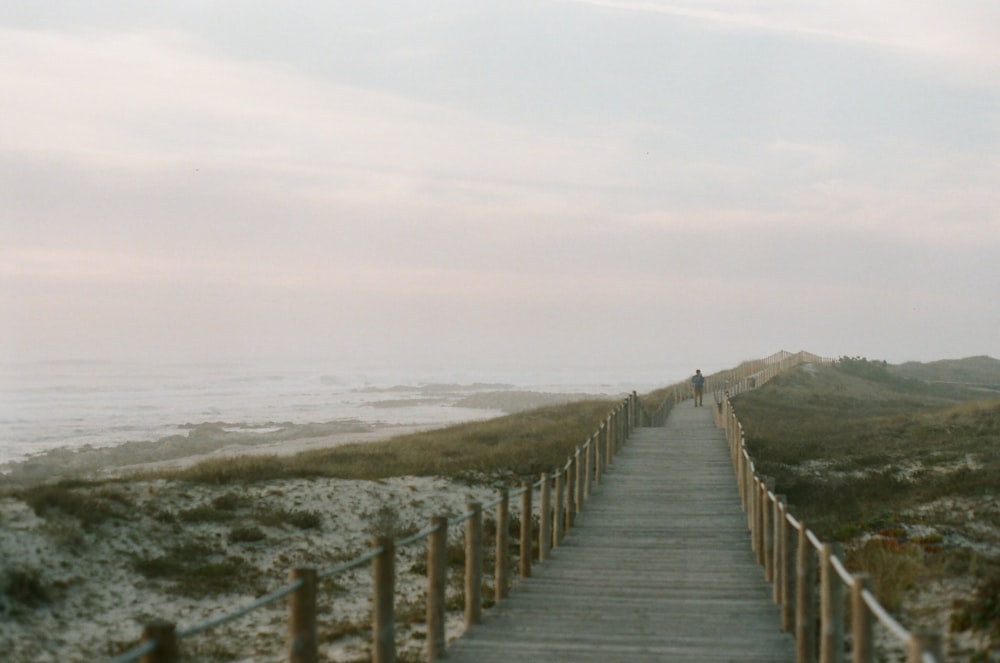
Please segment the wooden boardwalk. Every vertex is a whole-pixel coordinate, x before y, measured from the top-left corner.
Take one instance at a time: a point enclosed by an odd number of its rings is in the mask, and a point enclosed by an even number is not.
[[[618,455],[551,559],[533,566],[532,577],[519,582],[508,598],[484,614],[483,621],[449,646],[446,658],[453,663],[481,663],[518,661],[663,662],[749,661],[775,663],[795,660],[794,637],[779,630],[779,614],[750,547],[746,517],[741,508],[723,431],[713,425],[711,405],[695,409],[689,400],[675,407],[664,428],[638,428]]]

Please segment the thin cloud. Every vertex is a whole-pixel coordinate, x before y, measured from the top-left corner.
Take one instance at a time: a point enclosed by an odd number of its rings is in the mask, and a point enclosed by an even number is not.
[[[498,343],[525,362],[573,346],[589,356],[620,345],[620,320],[629,319],[637,354],[687,341],[690,327],[677,320],[698,320],[707,335],[687,352],[733,348],[726,320],[740,319],[748,355],[782,346],[837,353],[846,337],[871,356],[890,338],[904,353],[922,343],[980,354],[994,347],[997,232],[997,126],[991,90],[961,84],[996,64],[991,10],[960,3],[951,18],[927,4],[866,3],[609,0],[512,4],[444,3],[426,23],[417,4],[388,20],[364,3],[331,11],[327,2],[305,3],[292,25],[271,26],[273,8],[248,9],[239,23],[218,23],[183,5],[119,13],[114,7],[55,22],[41,16],[32,30],[0,29],[0,318],[17,321],[0,356],[116,355],[119,346],[187,353],[282,351],[286,345],[382,359],[386,347],[440,348],[445,358],[456,341],[474,358]],[[950,293],[981,305],[949,309],[961,323],[935,329],[941,315],[907,316],[902,303],[879,304],[895,290],[906,293],[905,306],[928,311]],[[787,342],[773,339],[775,310],[795,325]],[[978,52],[981,67],[952,72]]]
[[[1000,72],[1000,4],[966,1],[954,3],[920,2],[889,0],[875,4],[859,0],[831,3],[807,2],[748,2],[744,1],[694,2],[623,0],[562,0],[568,2],[615,10],[666,15],[693,20],[731,30],[749,32],[770,32],[802,37],[853,43],[890,50],[910,59],[926,71],[946,67],[948,76],[981,85],[994,86]]]

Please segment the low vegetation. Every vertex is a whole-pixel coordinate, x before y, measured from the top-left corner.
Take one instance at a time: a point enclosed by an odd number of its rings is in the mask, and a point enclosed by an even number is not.
[[[288,478],[311,478],[326,477],[373,480],[402,475],[435,476],[465,479],[472,482],[487,480],[514,483],[531,478],[565,462],[567,456],[593,433],[615,405],[613,401],[591,400],[562,405],[549,406],[488,420],[463,424],[437,430],[400,436],[385,441],[358,443],[311,451],[288,457],[268,456],[249,456],[204,462],[187,469],[157,473],[156,477],[210,484],[243,483]]]
[[[0,616],[15,614],[24,610],[29,610],[49,602],[49,591],[45,585],[37,569],[21,566],[16,566],[7,569],[0,573]]]
[[[166,554],[150,558],[136,558],[133,562],[133,570],[151,580],[170,583],[170,591],[189,597],[200,598],[214,594],[232,592],[241,588],[251,591],[262,591],[254,583],[259,574],[247,564],[243,558],[237,555],[227,555],[223,549],[194,542],[189,542],[169,548]]]
[[[597,430],[618,401],[592,400],[537,408],[493,419],[375,442],[353,444],[289,456],[248,456],[205,462],[186,469],[139,474],[112,479],[66,479],[54,482],[26,482],[0,491],[24,503],[41,522],[37,531],[49,548],[45,555],[64,561],[36,568],[0,565],[0,617],[31,615],[40,605],[63,605],[87,581],[75,568],[80,553],[117,559],[147,592],[179,601],[215,602],[225,595],[260,596],[284,582],[288,568],[297,564],[322,568],[352,559],[365,550],[366,535],[400,538],[414,533],[427,523],[400,516],[400,504],[389,499],[350,513],[327,510],[324,498],[299,498],[293,486],[327,484],[316,480],[329,477],[372,482],[364,492],[378,495],[380,484],[401,476],[434,476],[465,482],[477,495],[485,487],[536,480],[539,474],[564,464],[568,455]],[[448,589],[447,604],[460,611],[463,601],[462,573],[454,572]],[[450,565],[458,569],[465,563],[460,531],[456,528],[448,547]],[[200,660],[232,660],[221,652],[204,650],[195,642],[186,650]],[[346,543],[318,545],[345,525],[352,528]],[[486,581],[483,601],[491,602],[494,588]],[[123,651],[130,643],[116,641],[108,651]],[[369,620],[360,618],[360,632],[367,632]],[[276,646],[271,642],[254,645],[270,651]],[[327,590],[339,592],[337,582],[329,581]]]
[[[74,480],[50,484],[40,485],[23,492],[21,496],[40,518],[55,513],[76,518],[85,529],[94,528],[111,519],[126,519],[130,517],[127,496],[107,482],[99,482],[100,489],[90,490],[94,483],[84,481]],[[78,490],[86,487],[86,491]]]
[[[1000,582],[1000,388],[1000,361],[985,358],[898,367],[862,358],[843,358],[830,365],[806,365],[778,377],[760,389],[737,396],[733,404],[744,427],[748,447],[761,475],[772,477],[774,486],[796,509],[796,513],[821,539],[843,541],[848,551],[847,562],[852,569],[872,573],[880,600],[891,610],[903,610],[923,586],[959,577],[974,589],[960,601],[951,622],[954,628],[973,628],[991,634],[1000,646],[1000,622],[996,594],[988,595]],[[973,376],[975,380],[963,383],[954,377]]]

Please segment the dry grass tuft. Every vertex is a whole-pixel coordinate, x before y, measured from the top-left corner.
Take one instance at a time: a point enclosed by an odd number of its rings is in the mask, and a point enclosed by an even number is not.
[[[774,477],[777,488],[796,507],[797,513],[821,539],[846,541],[848,568],[871,573],[880,603],[897,612],[916,588],[944,578],[995,574],[1000,558],[1000,400],[977,400],[996,393],[980,386],[933,380],[927,369],[911,367],[905,375],[884,363],[855,358],[841,360],[833,366],[805,366],[780,376],[762,388],[735,397],[734,405],[759,473]],[[971,597],[958,621],[986,623],[991,607]],[[976,379],[985,381],[979,362]],[[943,366],[954,374],[953,363]],[[1000,384],[998,369],[993,384]]]
[[[599,400],[544,407],[489,420],[458,425],[437,430],[400,436],[385,441],[351,444],[306,452],[293,456],[250,456],[206,461],[186,469],[158,472],[151,477],[218,485],[238,484],[289,478],[327,477],[374,480],[395,476],[438,476],[463,479],[476,483],[487,481],[510,483],[533,478],[564,463],[567,457],[594,432],[617,403]]]

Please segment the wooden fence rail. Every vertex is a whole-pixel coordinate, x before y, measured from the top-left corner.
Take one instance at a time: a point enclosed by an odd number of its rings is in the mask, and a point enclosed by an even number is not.
[[[147,624],[137,646],[111,659],[111,663],[174,663],[183,659],[182,640],[238,619],[258,609],[282,599],[288,598],[287,660],[293,663],[315,663],[318,659],[317,602],[321,599],[317,582],[367,564],[372,564],[372,662],[392,663],[396,660],[395,611],[396,550],[425,540],[427,549],[426,659],[433,662],[446,656],[445,613],[447,577],[447,534],[449,526],[465,523],[464,618],[467,626],[480,622],[483,603],[483,511],[496,507],[494,601],[503,600],[510,588],[508,524],[510,499],[521,495],[518,575],[522,578],[531,576],[532,546],[537,542],[538,560],[548,559],[550,549],[559,545],[583,504],[633,430],[645,420],[663,417],[674,401],[664,402],[657,412],[643,413],[636,392],[632,392],[611,411],[597,430],[569,456],[565,465],[514,491],[500,489],[497,499],[487,504],[469,503],[465,514],[451,518],[435,515],[427,528],[405,539],[374,538],[372,549],[357,558],[330,569],[295,568],[290,570],[290,583],[252,603],[220,617],[180,630],[173,621],[155,620]],[[533,493],[539,492],[537,529],[533,524]]]
[[[717,395],[717,424],[725,429],[737,482],[751,536],[751,546],[764,570],[765,579],[773,584],[773,599],[780,607],[781,629],[795,634],[797,663],[842,663],[849,638],[852,663],[875,663],[874,630],[877,623],[905,648],[908,663],[942,663],[942,637],[936,633],[908,631],[881,606],[872,592],[869,575],[850,573],[843,564],[843,554],[838,544],[823,543],[797,518],[782,495],[775,493],[773,479],[759,475],[747,450],[743,427],[735,413],[730,397],[765,383],[783,370],[806,361],[824,361],[817,357],[800,353],[735,379],[730,388]],[[850,603],[850,624],[845,623],[845,603]]]

